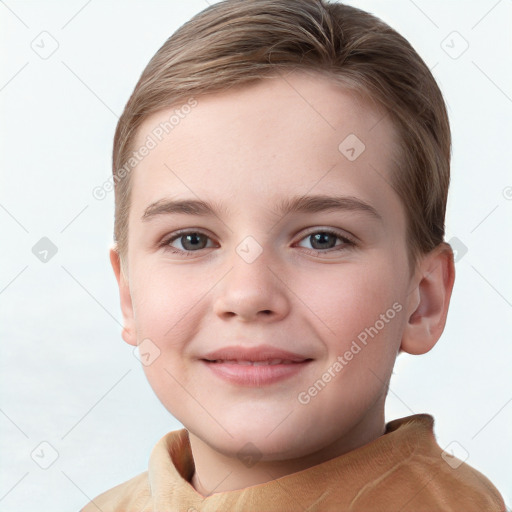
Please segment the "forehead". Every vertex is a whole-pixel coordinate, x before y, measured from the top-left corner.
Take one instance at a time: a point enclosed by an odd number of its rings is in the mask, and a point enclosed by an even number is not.
[[[358,197],[370,203],[382,214],[399,221],[404,211],[390,184],[396,152],[396,133],[390,120],[383,112],[324,76],[293,72],[225,91],[196,97],[192,103],[184,100],[182,104],[153,114],[140,126],[134,146],[139,149],[151,139],[153,148],[138,164],[132,173],[131,217],[140,217],[147,206],[163,198],[186,198],[205,199],[223,205],[229,214],[238,215],[249,203],[253,209],[268,210],[272,203],[293,195],[336,193]]]

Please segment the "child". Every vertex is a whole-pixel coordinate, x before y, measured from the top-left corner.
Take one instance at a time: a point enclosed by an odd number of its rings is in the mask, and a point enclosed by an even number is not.
[[[424,354],[434,346],[444,329],[454,278],[453,252],[444,239],[444,219],[449,182],[450,130],[442,94],[426,65],[404,38],[374,16],[352,7],[323,0],[226,0],[210,6],[179,29],[160,49],[145,69],[120,119],[115,136],[113,162],[116,192],[115,241],[110,257],[119,286],[124,323],[123,340],[139,348],[145,374],[162,404],[187,428],[164,435],[151,452],[148,471],[98,496],[82,511],[456,511],[505,511],[503,499],[488,479],[473,468],[445,454],[435,441],[432,416],[419,414],[385,423],[383,406],[397,353]]]

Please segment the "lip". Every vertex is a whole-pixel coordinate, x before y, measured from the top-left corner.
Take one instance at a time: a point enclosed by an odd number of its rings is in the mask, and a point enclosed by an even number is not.
[[[300,354],[279,349],[266,345],[261,345],[256,347],[230,346],[209,353],[200,358],[201,362],[213,372],[217,377],[239,386],[258,387],[271,384],[291,377],[301,372],[313,359]]]

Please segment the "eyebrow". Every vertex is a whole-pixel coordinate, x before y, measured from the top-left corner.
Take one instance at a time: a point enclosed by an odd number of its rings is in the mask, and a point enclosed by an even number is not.
[[[340,196],[314,195],[312,196],[298,196],[283,199],[272,211],[279,216],[284,216],[290,213],[315,213],[331,211],[342,211],[363,213],[374,219],[382,221],[382,217],[373,206],[353,196]],[[228,213],[226,209],[222,204],[208,202],[201,200],[177,200],[161,199],[149,205],[140,219],[144,222],[161,215],[181,214],[197,216],[217,216]]]

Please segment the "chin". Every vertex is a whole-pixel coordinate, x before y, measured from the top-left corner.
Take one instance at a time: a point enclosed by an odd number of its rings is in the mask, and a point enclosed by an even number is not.
[[[244,424],[232,425],[228,430],[231,436],[224,431],[219,429],[204,431],[204,424],[198,425],[197,429],[189,428],[190,431],[213,449],[226,456],[239,459],[245,455],[252,455],[255,459],[271,461],[287,460],[309,455],[316,450],[315,438],[309,429],[290,421],[288,426],[279,425],[279,421],[265,422],[260,421]],[[315,434],[319,436],[318,426],[315,426]]]

